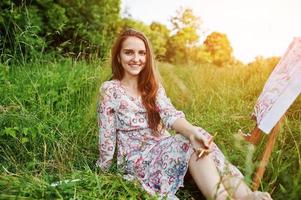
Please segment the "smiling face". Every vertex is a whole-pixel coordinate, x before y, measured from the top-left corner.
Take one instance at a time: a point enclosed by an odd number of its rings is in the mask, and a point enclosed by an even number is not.
[[[137,78],[140,72],[144,69],[146,62],[146,48],[144,42],[140,39],[136,37],[130,36],[132,37],[129,37],[123,41],[118,59],[124,70],[124,76],[127,78],[133,78],[133,77]]]

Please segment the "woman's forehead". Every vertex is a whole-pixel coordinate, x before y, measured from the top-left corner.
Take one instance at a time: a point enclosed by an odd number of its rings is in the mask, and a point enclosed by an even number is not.
[[[132,36],[131,36],[127,38],[123,41],[122,45],[122,49],[134,49],[145,50],[146,48],[144,42],[144,41],[139,38]]]

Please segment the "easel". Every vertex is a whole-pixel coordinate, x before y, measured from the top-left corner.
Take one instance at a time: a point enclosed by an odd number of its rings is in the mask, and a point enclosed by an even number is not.
[[[243,134],[245,140],[255,145],[260,141],[262,131],[268,134],[268,140],[263,153],[262,158],[253,180],[252,190],[257,190],[260,184],[270,157],[278,135],[280,131],[281,125],[285,117],[286,111],[301,92],[301,80],[298,76],[301,72],[301,37],[296,37],[290,45],[284,55],[276,66],[264,87],[262,94],[259,96],[257,111],[260,114],[256,116],[256,111],[254,116],[257,124],[251,133],[247,135]]]
[[[259,190],[258,189],[260,184],[263,176],[270,157],[274,146],[276,141],[276,139],[279,134],[282,123],[284,119],[284,115],[278,122],[272,130],[268,137],[268,141],[265,147],[264,153],[263,153],[261,161],[255,175],[254,176],[252,186],[253,191]],[[260,141],[261,135],[262,134],[260,129],[256,126],[253,130],[250,135],[243,135],[246,141],[247,141],[255,145]]]

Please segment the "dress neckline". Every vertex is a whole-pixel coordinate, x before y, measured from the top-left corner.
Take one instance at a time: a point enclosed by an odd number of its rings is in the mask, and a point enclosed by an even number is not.
[[[129,94],[128,93],[126,89],[122,84],[120,80],[116,79],[115,80],[117,83],[119,87],[120,88],[121,88],[122,93],[127,96],[130,100],[141,100],[141,95],[140,95],[136,97],[133,96]]]

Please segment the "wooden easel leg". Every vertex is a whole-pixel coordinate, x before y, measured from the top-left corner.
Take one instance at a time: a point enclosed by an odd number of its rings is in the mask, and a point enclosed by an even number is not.
[[[244,139],[249,142],[253,144],[254,145],[255,145],[260,141],[261,137],[261,131],[257,126],[256,124],[256,126],[251,133],[246,135],[247,134],[243,134]]]
[[[265,171],[265,169],[268,163],[270,155],[271,155],[276,139],[280,131],[281,123],[283,118],[281,118],[272,130],[269,136],[268,141],[265,147],[265,150],[263,154],[262,159],[255,175],[253,180],[253,184],[252,188],[254,191],[258,190],[260,183]]]

